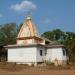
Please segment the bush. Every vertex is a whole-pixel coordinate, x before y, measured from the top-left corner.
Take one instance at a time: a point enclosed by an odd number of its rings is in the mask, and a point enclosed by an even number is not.
[[[46,61],[46,63],[45,61],[46,65],[50,65],[54,66],[54,63],[50,61]]]

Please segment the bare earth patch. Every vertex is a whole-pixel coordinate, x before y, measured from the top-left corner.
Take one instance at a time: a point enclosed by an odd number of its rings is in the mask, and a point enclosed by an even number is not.
[[[11,63],[7,63],[3,62],[3,64],[1,61],[0,66],[0,75],[75,75],[75,66],[74,65],[72,66],[66,66],[60,67],[62,66],[57,67],[51,66],[44,66],[40,67],[39,65],[39,67],[35,67],[31,66],[33,67],[29,67],[26,65],[18,65]]]
[[[32,71],[26,70],[27,71],[23,70],[18,72],[14,72],[4,71],[0,70],[0,75],[75,75],[75,70],[67,70],[55,71],[56,70],[49,71],[51,70],[47,71],[36,71],[30,70]]]

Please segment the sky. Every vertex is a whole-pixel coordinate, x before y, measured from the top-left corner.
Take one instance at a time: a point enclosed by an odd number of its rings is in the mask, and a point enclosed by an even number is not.
[[[24,22],[24,21],[26,17],[29,13],[30,12],[31,12],[32,18],[33,21],[36,26],[39,33],[41,34],[46,31],[50,31],[56,29],[61,29],[62,31],[75,32],[75,0],[0,0],[0,25],[7,24],[5,23],[10,23],[14,22],[18,24],[16,25],[19,25]]]

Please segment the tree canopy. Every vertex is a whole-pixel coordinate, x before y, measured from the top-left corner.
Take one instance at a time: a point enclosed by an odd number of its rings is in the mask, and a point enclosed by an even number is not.
[[[16,43],[17,30],[18,28],[16,24],[17,23],[7,23],[9,24],[2,25],[0,28],[0,46],[3,45],[13,44]]]

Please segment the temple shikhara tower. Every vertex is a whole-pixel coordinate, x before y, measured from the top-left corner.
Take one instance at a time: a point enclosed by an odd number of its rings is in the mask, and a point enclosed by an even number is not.
[[[62,65],[67,63],[67,60],[66,51],[63,45],[56,45],[50,44],[53,42],[48,39],[40,36],[39,36],[37,31],[36,28],[36,27],[32,20],[31,16],[27,16],[26,19],[23,24],[18,34],[16,41],[17,43],[13,45],[8,45],[4,47],[7,49],[7,55],[8,53],[7,58],[7,62],[11,62],[15,63],[14,62],[18,64],[25,64],[32,65],[34,64],[35,66],[39,64],[40,62],[43,63],[47,62],[54,63],[56,65]]]
[[[45,41],[43,38],[39,37],[38,33],[34,24],[32,20],[31,16],[28,16],[26,19],[26,20],[21,28],[17,38],[17,44],[25,45],[32,44],[44,44],[44,40]]]

